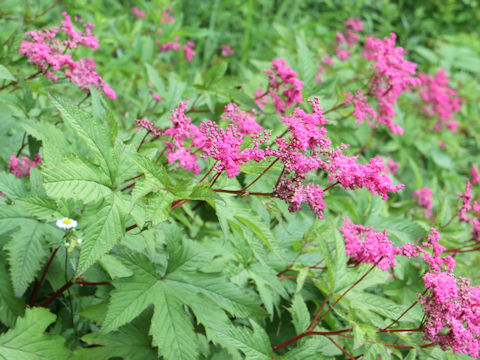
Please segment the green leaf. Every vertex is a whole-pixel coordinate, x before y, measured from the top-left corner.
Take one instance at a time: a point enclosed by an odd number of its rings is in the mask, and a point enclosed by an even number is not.
[[[208,88],[223,77],[227,70],[228,64],[227,62],[221,62],[214,65],[209,69],[205,75],[203,82],[205,87]]]
[[[17,320],[15,327],[0,336],[0,357],[5,359],[26,360],[65,360],[69,358],[70,352],[64,346],[64,338],[57,335],[43,334],[48,326],[55,321],[55,315],[51,314],[47,309],[41,308],[26,309],[24,317]]]
[[[299,67],[300,65],[299,78],[300,80],[304,81],[305,88],[310,88],[313,83],[316,71],[316,65],[313,61],[314,57],[302,38],[303,37],[297,36],[296,39],[298,49]]]
[[[404,216],[400,216],[396,217],[393,216],[388,218],[380,218],[382,217],[372,218],[368,219],[368,222],[364,225],[369,226],[374,226],[377,230],[381,231],[386,230],[389,235],[394,237],[400,241],[400,245],[406,242],[413,242],[421,236],[425,234],[425,229],[410,218]]]
[[[17,202],[25,206],[29,213],[38,218],[44,220],[49,221],[53,221],[62,217],[61,213],[57,211],[57,205],[55,201],[44,197],[36,196],[29,196],[17,200]]]
[[[148,334],[149,323],[150,319],[146,311],[131,323],[122,327],[117,331],[108,334],[100,333],[90,333],[83,336],[81,339],[92,347],[78,349],[71,360],[81,360],[85,359],[108,360],[114,357],[119,357],[131,360],[153,360],[158,359],[158,355],[151,345],[151,338]]]
[[[0,253],[0,288],[3,291],[0,291],[0,321],[4,324],[9,327],[13,327],[17,317],[23,315],[25,307],[23,299],[19,299],[15,297],[13,288],[8,274],[6,261],[3,253]]]
[[[289,309],[290,314],[291,312],[292,320],[297,334],[301,334],[306,330],[310,323],[310,315],[307,307],[304,300],[301,295],[297,293],[293,299],[291,307]]]
[[[85,112],[78,107],[58,98],[52,97],[52,101],[62,115],[65,122],[74,129],[75,133],[82,139],[87,146],[95,155],[105,173],[110,180],[111,185],[115,182],[118,172],[119,155],[118,150],[114,147],[114,143],[111,132],[103,121]]]
[[[194,360],[198,358],[198,348],[197,341],[193,327],[189,317],[186,313],[182,303],[168,288],[162,286],[162,289],[157,291],[154,314],[152,318],[152,324],[150,330],[150,334],[153,338],[153,345],[157,346],[159,350],[159,354],[163,356],[167,359]],[[156,284],[161,287],[161,282]]]
[[[2,172],[0,175],[0,191],[7,195],[9,197],[13,199],[19,198],[27,195],[28,194],[23,181],[12,174]]]
[[[154,345],[158,346],[159,354],[168,359],[187,359],[196,358],[198,350],[196,336],[193,330],[192,320],[186,311],[184,304],[191,306],[199,320],[205,327],[210,340],[220,341],[218,331],[229,322],[225,310],[236,316],[261,316],[265,314],[263,310],[252,298],[251,293],[239,288],[221,274],[217,273],[204,274],[198,269],[209,261],[212,255],[200,246],[190,241],[182,242],[179,230],[174,226],[163,225],[169,258],[169,265],[166,273],[144,255],[125,252],[122,256],[122,263],[134,274],[130,277],[115,280],[110,303],[102,330],[107,333],[131,321],[149,306],[153,304],[154,312],[150,329]],[[212,314],[212,318],[208,319],[206,314]]]
[[[8,256],[12,281],[16,296],[19,297],[23,295],[29,285],[34,279],[37,272],[41,269],[43,261],[47,254],[42,243],[43,238],[46,234],[45,225],[34,221],[29,221],[22,225],[19,231],[15,233],[7,244],[5,248],[8,252]]]
[[[2,65],[0,65],[0,79],[10,80],[12,81],[16,81],[16,79],[7,68]]]
[[[84,211],[93,213],[89,216],[84,215],[80,221],[79,227],[83,228],[85,233],[79,259],[78,268],[78,272],[83,272],[114,247],[120,240],[125,232],[124,217],[121,211],[120,199],[116,196],[111,199],[104,201],[98,205],[93,206],[89,209]]]
[[[34,278],[36,273],[40,269],[42,260],[46,257],[44,239],[48,234],[50,242],[55,242],[61,235],[60,230],[50,225],[41,223],[27,215],[27,210],[18,204],[6,206],[0,206],[0,224],[1,232],[6,232],[16,230],[11,236],[11,239],[4,248],[7,250],[12,280],[16,296],[21,296]]]
[[[64,159],[59,164],[53,164],[49,163],[43,168],[44,184],[48,195],[54,199],[71,198],[85,202],[98,201],[98,200],[112,195],[112,184],[110,180],[100,168],[94,165],[84,158],[72,156]]]
[[[126,267],[119,259],[112,255],[107,254],[102,257],[99,261],[100,265],[106,270],[112,279],[127,277],[133,275],[133,272]]]
[[[222,328],[216,335],[232,346],[242,351],[246,355],[245,360],[270,360],[276,356],[273,352],[268,336],[264,330],[255,322],[251,320],[251,324],[253,328],[253,331],[245,327],[240,328],[231,326],[226,328]]]

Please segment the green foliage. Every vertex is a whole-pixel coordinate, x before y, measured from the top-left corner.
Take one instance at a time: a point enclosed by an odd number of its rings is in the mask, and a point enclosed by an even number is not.
[[[49,359],[60,360],[69,358],[69,352],[64,346],[64,338],[58,335],[44,334],[47,327],[54,322],[56,317],[47,310],[39,308],[27,309],[24,317],[18,318],[14,327],[4,334],[0,335],[0,355],[6,359],[32,360],[41,359]]]
[[[407,243],[423,243],[432,226],[441,232],[441,245],[456,256],[455,275],[471,278],[472,285],[478,285],[478,247],[469,247],[473,228],[455,217],[461,204],[457,194],[464,191],[473,165],[479,165],[478,80],[480,41],[471,31],[478,22],[480,8],[475,1],[331,1],[287,0],[141,1],[3,1],[0,11],[0,212],[0,359],[194,360],[247,359],[321,360],[350,358],[389,359],[468,358],[449,349],[427,346],[422,337],[424,314],[421,303],[409,308],[426,288],[422,277],[429,268],[419,257],[396,256],[396,266],[385,271],[352,257],[341,233],[342,217],[385,233],[397,248]],[[180,139],[136,126],[135,120],[147,119],[162,132],[172,125],[174,108],[182,101],[189,100],[185,116],[198,128],[202,121],[214,120],[222,130],[230,125],[222,119],[226,105],[233,102],[256,118],[263,129],[273,132],[259,148],[278,149],[277,136],[289,139],[282,118],[293,113],[293,106],[280,115],[270,100],[268,74],[273,58],[283,58],[303,83],[301,110],[311,112],[307,100],[317,96],[328,123],[325,127],[333,147],[349,144],[344,153],[365,164],[377,155],[397,161],[401,168],[388,174],[395,184],[405,184],[404,190],[389,194],[387,202],[365,189],[353,190],[330,185],[327,172],[320,169],[305,179],[324,188],[324,219],[319,219],[305,207],[293,214],[274,188],[285,172],[282,161],[273,162],[273,157],[241,164],[240,175],[230,178],[217,172],[219,163],[192,142],[191,132]],[[436,120],[423,114],[421,98],[416,88],[397,99],[395,120],[405,128],[405,136],[393,135],[382,125],[373,131],[367,124],[355,124],[352,105],[344,105],[346,93],[363,89],[368,97],[371,65],[361,54],[366,35],[382,38],[391,32],[398,34],[397,45],[407,49],[405,57],[419,65],[416,70],[431,74],[445,68],[451,85],[466,101],[452,120],[460,122],[457,133],[432,130]],[[118,99],[108,100],[101,86],[86,85],[80,88],[63,76],[54,82],[18,51],[27,31],[60,25],[63,10],[96,25],[91,31],[99,40],[99,49],[64,49],[73,58],[94,57],[98,74],[115,90]],[[360,17],[365,28],[347,61],[335,58],[335,37],[349,17]],[[432,217],[414,199],[414,191],[425,187],[433,189]],[[196,158],[200,173],[193,175],[179,160],[178,145]],[[184,46],[190,40],[195,42],[195,55],[189,63]],[[64,229],[55,222],[69,217],[77,226]],[[160,51],[165,42],[178,42],[180,50]],[[171,5],[174,22],[160,20]],[[222,45],[231,45],[234,55],[222,56]],[[133,2],[146,16],[138,19],[132,12]],[[41,155],[41,163],[21,167],[37,155]],[[254,140],[245,138],[241,149],[251,148]],[[13,158],[18,157],[20,174],[15,175]],[[325,57],[334,57],[332,66],[325,64]],[[474,185],[474,198],[478,200],[478,185]],[[387,332],[389,328],[408,331]]]

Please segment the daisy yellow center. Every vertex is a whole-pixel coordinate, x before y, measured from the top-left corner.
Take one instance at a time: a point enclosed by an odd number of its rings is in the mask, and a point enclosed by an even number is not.
[[[63,219],[63,223],[69,225],[67,224],[71,224],[71,221],[69,219],[65,219],[64,221]]]

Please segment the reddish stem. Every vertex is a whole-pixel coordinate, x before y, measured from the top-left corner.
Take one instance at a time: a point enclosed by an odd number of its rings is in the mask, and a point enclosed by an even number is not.
[[[107,281],[101,282],[94,282],[80,281],[79,280],[75,281],[76,284],[85,285],[93,285],[97,286],[102,285],[111,285],[111,283]]]
[[[371,268],[359,279],[353,284],[335,301],[320,318],[317,323],[317,325],[320,323],[333,308],[348,292],[365,278],[378,264],[383,258],[383,256],[374,264],[373,264]],[[315,326],[313,328],[317,326],[315,325]]]
[[[30,80],[43,73],[43,72],[44,71],[40,70],[35,73],[31,75],[26,78],[25,77],[25,82],[26,81]],[[6,84],[1,87],[0,86],[0,91],[5,89],[11,86],[18,84],[18,81],[11,81],[11,82]]]
[[[269,193],[257,192],[252,192],[239,190],[235,190],[217,189],[212,189],[213,191],[218,192],[234,194],[245,195],[265,196],[273,196],[274,194],[273,192]]]
[[[349,332],[353,330],[353,328],[350,328],[346,329],[338,330],[334,331],[320,332],[311,331],[305,332],[294,337],[288,340],[283,343],[276,346],[272,348],[272,351],[276,351],[292,343],[297,341],[306,336],[314,335],[318,335],[325,336],[341,334],[347,332]]]
[[[329,190],[335,186],[339,184],[338,180],[337,182],[334,183],[330,185],[326,188],[322,191],[325,192]]]
[[[354,360],[356,359],[341,346],[330,337],[327,337],[330,341],[346,355],[351,359]]]
[[[126,228],[125,229],[126,233],[127,232],[133,229],[139,227],[137,226],[139,225],[135,224],[130,226]]]
[[[128,182],[144,176],[144,174],[140,174],[136,176],[128,179],[124,180],[124,182]]]
[[[346,105],[343,102],[323,112],[323,115],[328,114],[328,113],[336,110]]]
[[[309,331],[313,330],[313,325],[316,321],[317,319],[320,315],[328,300],[328,298],[325,298],[321,306],[307,328],[307,331]]]
[[[34,303],[41,287],[49,268],[59,248],[58,247],[53,250],[51,255],[44,269],[40,278],[40,279],[36,285],[34,292],[31,299],[29,303],[29,306],[33,306]]]
[[[240,190],[244,191],[250,187],[262,177],[268,170],[272,168],[277,161],[279,161],[279,158],[277,158],[259,175],[248,185],[246,186],[242,189]]]
[[[44,301],[38,306],[42,307],[46,307],[47,306],[53,301],[61,294],[68,289],[74,284],[74,281],[70,280],[66,283],[59,289]]]

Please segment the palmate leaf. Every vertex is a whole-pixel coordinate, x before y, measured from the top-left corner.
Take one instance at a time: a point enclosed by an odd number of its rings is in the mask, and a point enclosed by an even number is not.
[[[228,324],[228,318],[225,312],[238,316],[247,316],[264,315],[264,312],[248,294],[228,281],[223,275],[215,273],[203,274],[198,269],[210,261],[213,255],[198,245],[190,241],[181,241],[178,228],[175,235],[174,229],[166,227],[167,250],[169,254],[169,265],[165,275],[157,273],[155,266],[146,256],[139,254],[123,254],[122,258],[124,265],[133,272],[133,276],[114,281],[115,289],[112,293],[111,302],[102,329],[106,332],[112,331],[131,321],[152,304],[154,309],[150,331],[154,345],[158,347],[158,353],[168,359],[196,359],[198,353],[196,336],[193,327],[191,316],[187,313],[184,305],[189,306],[205,327],[211,340],[222,341],[217,337],[219,328]],[[211,314],[220,313],[209,320],[205,315],[204,310]]]
[[[64,338],[57,335],[44,334],[47,327],[55,321],[55,316],[47,310],[43,308],[27,309],[23,318],[18,318],[15,327],[0,336],[0,358],[4,359],[27,360],[61,360],[69,358],[70,352],[64,346]]]
[[[129,324],[123,326],[116,331],[108,334],[98,333],[90,333],[83,336],[81,340],[94,347],[78,349],[70,360],[82,360],[87,359],[104,360],[108,360],[113,357],[120,357],[124,359],[135,360],[154,360],[158,359],[157,353],[151,345],[151,339],[148,333],[150,319],[146,311]]]
[[[61,231],[51,225],[41,223],[26,214],[29,213],[21,206],[17,204],[13,205],[0,207],[0,223],[1,233],[16,230],[11,236],[11,240],[6,244],[5,248],[8,253],[8,259],[13,286],[17,297],[22,296],[28,286],[34,279],[36,274],[40,270],[43,260],[47,257],[45,237],[49,235],[51,242],[61,237]]]
[[[82,157],[76,156],[70,156],[65,158],[61,162],[54,164],[48,161],[43,170],[44,180],[44,184],[48,195],[54,199],[69,198],[86,202],[96,201],[103,198],[112,196],[113,183],[101,169]]]
[[[60,112],[64,121],[69,125],[95,155],[101,168],[113,184],[118,174],[119,154],[118,147],[114,146],[115,142],[114,135],[103,120],[96,117],[82,110],[77,106],[58,98],[52,97],[52,101],[55,106]]]

